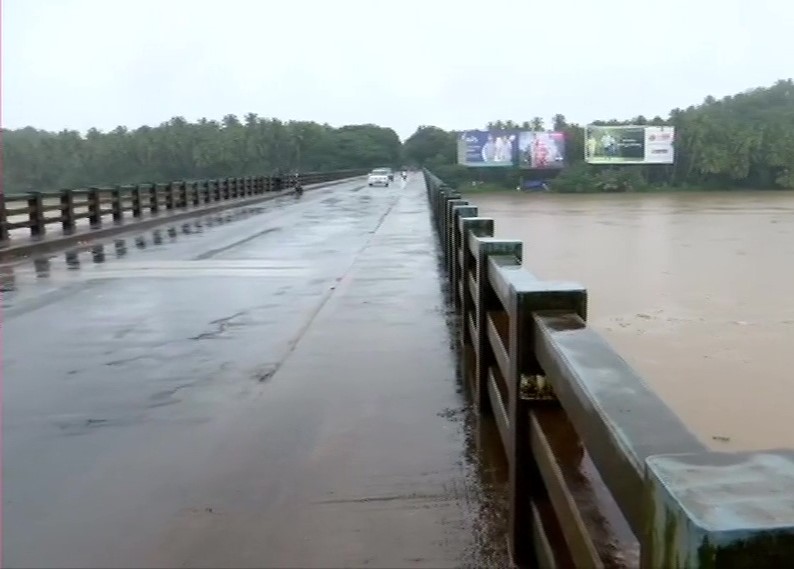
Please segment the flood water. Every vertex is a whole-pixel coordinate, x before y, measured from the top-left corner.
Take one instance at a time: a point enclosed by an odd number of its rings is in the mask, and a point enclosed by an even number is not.
[[[467,197],[480,208],[480,215],[496,219],[496,237],[524,240],[524,264],[540,278],[573,280],[585,285],[589,294],[589,321],[708,445],[716,450],[744,450],[794,447],[794,429],[790,428],[791,403],[794,395],[794,192],[611,194],[602,195],[478,194]]]

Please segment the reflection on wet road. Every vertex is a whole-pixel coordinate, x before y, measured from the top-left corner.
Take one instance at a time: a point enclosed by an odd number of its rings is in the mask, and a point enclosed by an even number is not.
[[[4,319],[4,555],[8,567],[138,567],[497,566],[505,563],[496,490],[483,480],[458,389],[423,185],[418,176],[405,187],[371,188],[351,183],[233,211],[2,268]]]

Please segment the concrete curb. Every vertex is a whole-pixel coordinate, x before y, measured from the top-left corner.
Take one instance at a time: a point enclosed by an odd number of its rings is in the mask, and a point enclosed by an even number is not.
[[[12,243],[0,250],[0,262],[12,261],[36,254],[42,254],[60,250],[89,241],[103,239],[123,234],[145,230],[178,221],[202,216],[233,208],[249,206],[294,194],[294,190],[288,190],[258,195],[242,199],[219,202],[205,206],[172,213],[167,215],[138,220],[131,220],[126,223],[111,225],[94,229],[79,230],[69,235],[61,235],[49,239],[45,237],[40,241],[28,241],[16,245]],[[331,182],[325,182],[304,186],[305,191],[316,190],[356,180],[361,177],[354,177]]]

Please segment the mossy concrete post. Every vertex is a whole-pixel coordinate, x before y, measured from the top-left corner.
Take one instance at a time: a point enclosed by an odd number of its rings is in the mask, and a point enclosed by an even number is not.
[[[753,569],[790,567],[794,561],[794,450],[772,450],[755,452],[728,453],[710,452],[652,456],[646,459],[645,511],[646,515],[645,529],[641,544],[643,569],[691,568],[696,569]]]

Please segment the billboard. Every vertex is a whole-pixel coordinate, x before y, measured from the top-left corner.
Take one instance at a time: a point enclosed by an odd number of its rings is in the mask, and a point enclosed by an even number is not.
[[[558,132],[544,132],[522,131],[518,133],[518,163],[520,168],[535,169],[558,169],[564,167],[565,145],[564,133]]]
[[[598,126],[590,125],[585,128],[585,161],[591,164],[672,164],[674,160],[674,127],[668,126]]]
[[[458,163],[465,166],[474,167],[509,167],[515,164],[517,132],[509,131],[465,131],[458,136]]]

